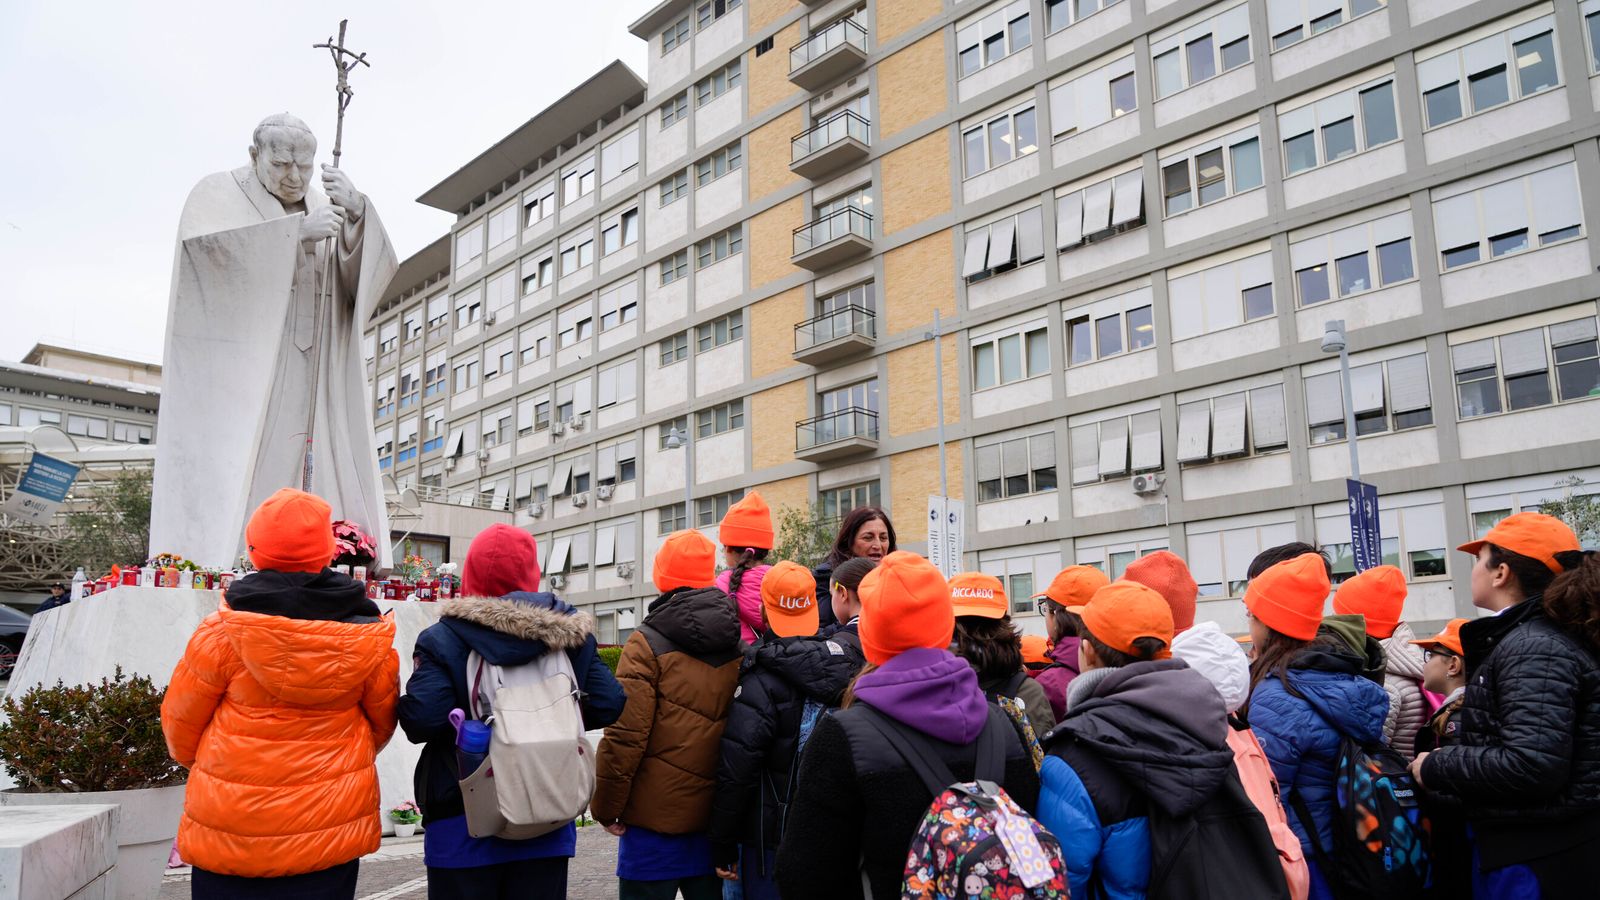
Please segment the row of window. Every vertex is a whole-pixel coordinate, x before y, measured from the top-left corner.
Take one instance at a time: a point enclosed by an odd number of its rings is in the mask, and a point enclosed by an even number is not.
[[[152,426],[112,420],[100,417],[22,406],[15,407],[15,420],[12,405],[0,403],[0,426],[13,426],[27,428],[50,425],[62,428],[71,436],[133,444],[151,444],[153,437]]]

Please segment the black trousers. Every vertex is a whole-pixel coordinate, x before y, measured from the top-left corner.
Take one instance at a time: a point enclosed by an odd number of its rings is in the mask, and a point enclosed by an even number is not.
[[[714,874],[699,877],[650,881],[619,879],[619,900],[672,900],[681,892],[684,900],[722,900],[722,880]]]
[[[446,868],[428,867],[428,900],[563,900],[567,895],[567,878],[569,858],[565,856],[518,861],[470,868]]]
[[[316,872],[272,878],[258,878],[218,874],[193,866],[191,878],[191,897],[195,900],[280,900],[289,896],[301,900],[353,900],[356,890],[359,860],[352,860],[346,863]]]

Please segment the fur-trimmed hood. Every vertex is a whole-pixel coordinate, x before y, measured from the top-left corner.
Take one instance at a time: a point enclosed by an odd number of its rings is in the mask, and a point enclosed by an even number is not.
[[[493,665],[517,665],[531,661],[550,649],[570,650],[581,647],[593,636],[593,618],[547,593],[516,592],[501,598],[465,597],[441,603],[441,622]]]

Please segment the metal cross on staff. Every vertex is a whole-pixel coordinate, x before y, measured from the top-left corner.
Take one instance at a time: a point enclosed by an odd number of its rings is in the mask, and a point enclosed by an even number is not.
[[[342,139],[342,128],[345,112],[353,96],[353,91],[348,84],[348,72],[357,65],[371,66],[366,61],[366,53],[357,54],[343,46],[348,20],[340,21],[337,44],[331,36],[326,43],[312,45],[314,49],[328,49],[338,74],[336,91],[338,103],[335,144],[332,152],[334,168],[338,167],[340,162]]]
[[[315,355],[311,370],[304,454],[302,465],[302,491],[313,491],[313,471],[314,465],[313,440],[318,405],[320,376],[324,361],[323,338],[325,323],[333,307],[338,258],[338,237],[325,241],[323,276],[315,297],[315,326],[312,351]],[[364,53],[357,54],[344,46],[348,19],[339,22],[337,42],[331,35],[326,43],[312,45],[314,49],[328,49],[337,72],[336,94],[337,98],[336,135],[332,153],[334,169],[339,168],[342,149],[342,134],[345,112],[353,96],[353,91],[349,85],[348,74],[356,65],[370,66]]]

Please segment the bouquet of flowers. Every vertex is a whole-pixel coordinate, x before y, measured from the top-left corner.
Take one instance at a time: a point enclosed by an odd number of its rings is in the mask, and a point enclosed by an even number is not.
[[[422,817],[419,807],[412,801],[408,800],[389,810],[389,815],[392,821],[398,824],[414,824],[420,822]]]
[[[430,561],[423,557],[416,555],[408,555],[395,567],[395,574],[407,582],[413,583],[419,581],[425,580],[432,574],[432,565]]]
[[[333,565],[370,566],[376,560],[376,544],[373,538],[354,523],[347,520],[337,520],[331,524],[336,546]]]

